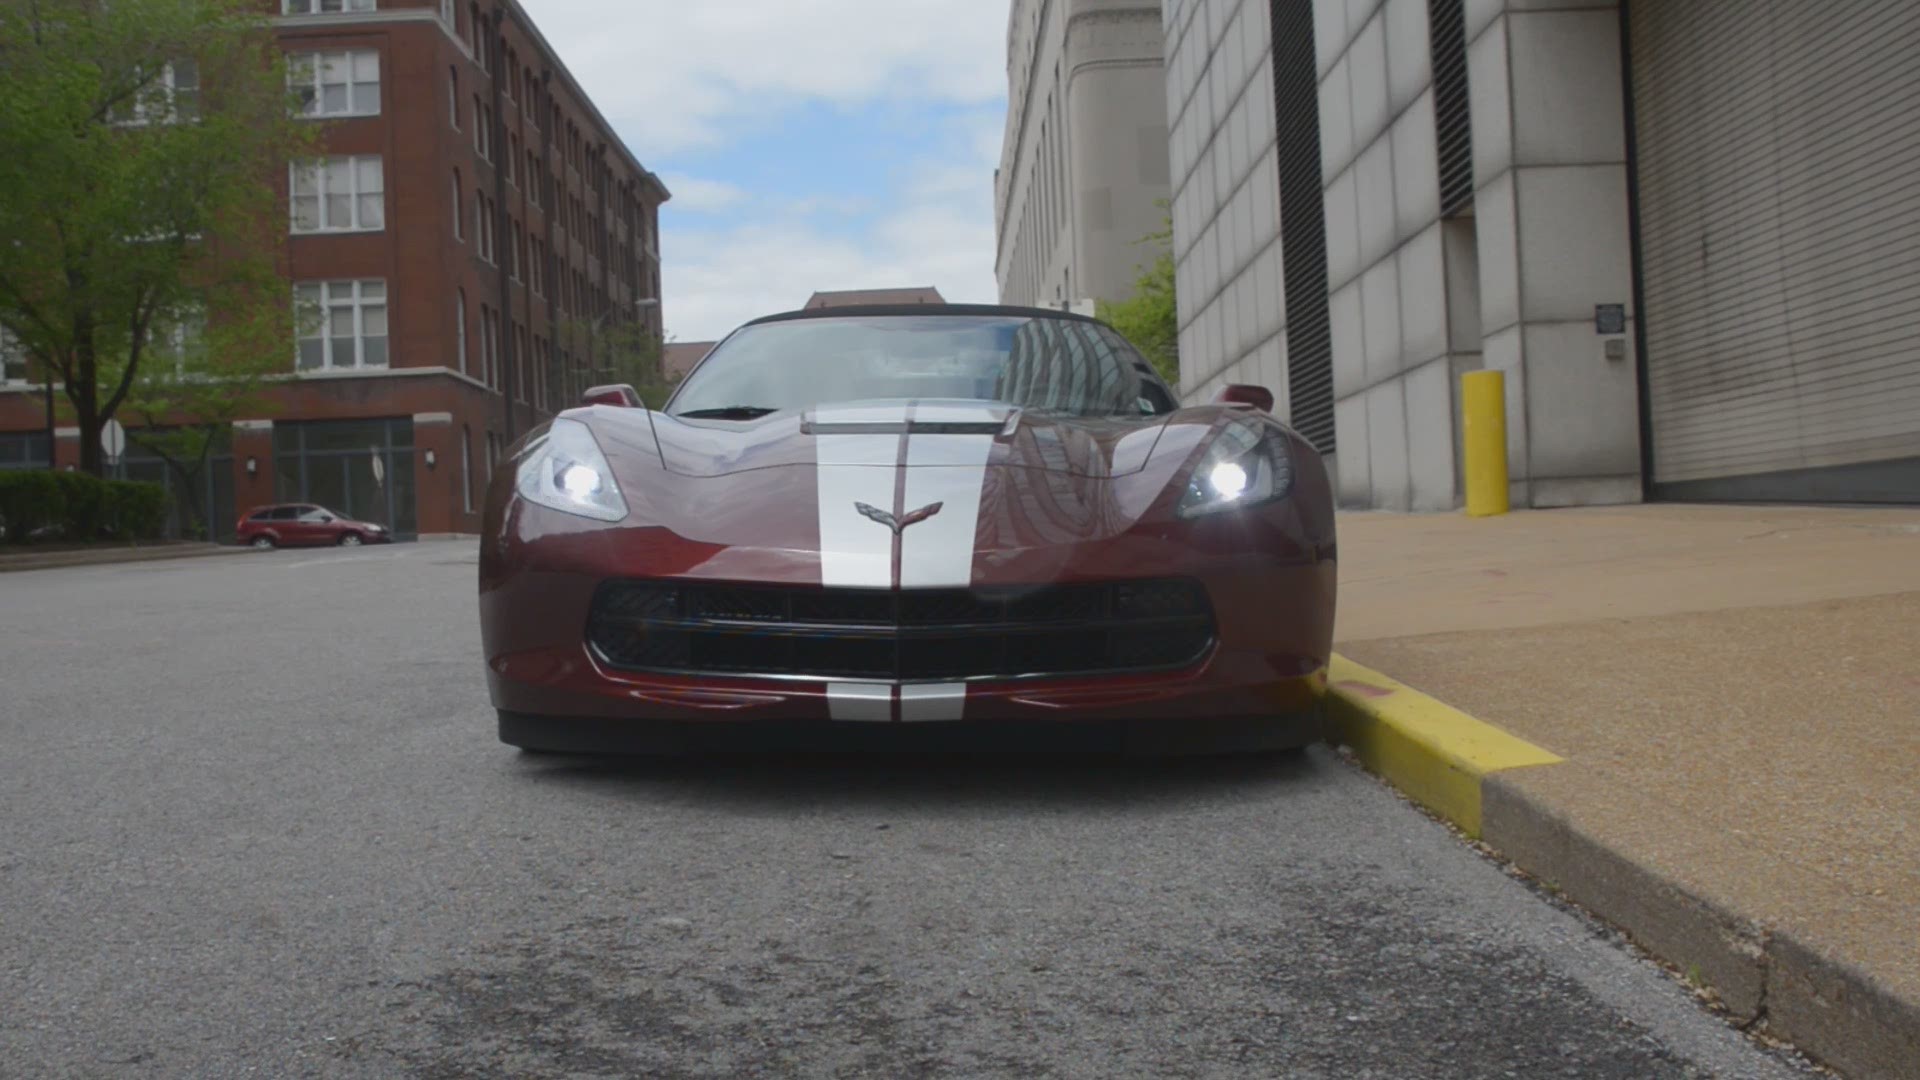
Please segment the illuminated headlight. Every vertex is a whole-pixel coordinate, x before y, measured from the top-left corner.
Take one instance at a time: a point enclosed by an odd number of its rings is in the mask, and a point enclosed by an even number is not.
[[[1292,483],[1291,462],[1284,437],[1278,430],[1234,421],[1218,434],[1194,472],[1175,511],[1182,517],[1192,517],[1265,503],[1287,495]]]
[[[521,497],[545,507],[610,523],[624,519],[628,511],[605,457],[585,424],[570,419],[558,419],[525,450],[517,477],[517,489]]]

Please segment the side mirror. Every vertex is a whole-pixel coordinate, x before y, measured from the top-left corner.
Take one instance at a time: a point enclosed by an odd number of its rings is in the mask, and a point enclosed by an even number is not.
[[[1242,405],[1249,406],[1262,411],[1271,412],[1274,404],[1274,395],[1270,390],[1262,386],[1251,384],[1229,384],[1220,391],[1216,398],[1216,403]]]
[[[610,384],[589,388],[582,396],[582,405],[605,405],[617,407],[639,408],[643,406],[643,402],[634,387],[628,384]]]

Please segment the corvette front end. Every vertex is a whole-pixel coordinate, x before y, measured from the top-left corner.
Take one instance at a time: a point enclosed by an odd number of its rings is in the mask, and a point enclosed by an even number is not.
[[[1036,746],[1059,734],[1112,734],[1132,748],[1297,746],[1312,739],[1331,641],[1336,569],[1330,490],[1317,453],[1290,429],[1255,409],[1219,406],[1088,417],[1063,413],[1018,394],[848,400],[727,418],[598,406],[570,411],[518,445],[489,492],[480,573],[483,642],[502,740],[536,750],[652,750],[810,741],[833,732],[889,728],[996,733]]]

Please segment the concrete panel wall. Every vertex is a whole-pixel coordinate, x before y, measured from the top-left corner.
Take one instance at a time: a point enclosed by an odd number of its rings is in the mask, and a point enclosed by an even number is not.
[[[1458,305],[1449,302],[1449,276],[1442,234],[1430,38],[1426,0],[1352,0],[1316,5],[1316,52],[1324,69],[1319,88],[1331,300],[1335,318],[1333,357],[1341,498],[1344,503],[1395,509],[1448,509],[1458,504],[1454,399],[1447,373],[1458,365],[1449,324]]]
[[[1509,465],[1515,505],[1553,506],[1635,501],[1640,497],[1637,377],[1631,355],[1631,333],[1621,336],[1627,352],[1611,360],[1593,322],[1596,304],[1631,304],[1631,258],[1617,4],[1597,0],[1584,3],[1475,0],[1467,5],[1482,328],[1487,366],[1508,372]]]
[[[1118,300],[1128,295],[1149,252],[1136,242],[1161,228],[1165,210],[1158,205],[1170,197],[1162,30],[1158,5],[1144,0],[1014,0],[1009,15],[1008,54],[1009,104],[1000,166],[995,177],[996,269],[1000,298],[1007,303],[1051,305],[1084,298]]]
[[[1284,336],[1285,310],[1280,262],[1278,180],[1274,156],[1275,124],[1268,8],[1262,0],[1168,0],[1163,9],[1167,62],[1166,113],[1170,120],[1173,231],[1180,327],[1181,391],[1186,400],[1208,400],[1226,383],[1252,381],[1275,392],[1277,413],[1285,414],[1287,393]]]

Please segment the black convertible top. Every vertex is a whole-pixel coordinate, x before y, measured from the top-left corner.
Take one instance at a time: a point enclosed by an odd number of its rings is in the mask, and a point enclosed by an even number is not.
[[[760,317],[743,324],[748,326],[771,322],[819,318],[917,315],[934,316],[976,315],[1063,319],[1086,322],[1099,321],[1088,316],[1062,310],[1008,305],[966,304],[888,304],[854,305],[795,310]]]

